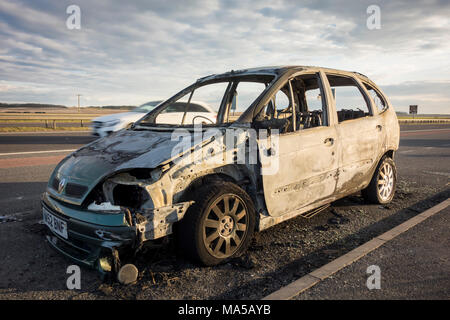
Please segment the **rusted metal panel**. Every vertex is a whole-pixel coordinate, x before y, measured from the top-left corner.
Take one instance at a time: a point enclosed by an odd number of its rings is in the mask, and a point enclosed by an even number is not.
[[[145,220],[136,224],[136,227],[139,232],[142,233],[142,241],[152,240],[160,238],[168,235],[172,233],[172,228],[173,224],[181,220],[183,217],[187,209],[194,202],[190,201],[188,202],[178,203],[173,205],[159,208],[151,209],[146,209],[142,210],[142,216]]]

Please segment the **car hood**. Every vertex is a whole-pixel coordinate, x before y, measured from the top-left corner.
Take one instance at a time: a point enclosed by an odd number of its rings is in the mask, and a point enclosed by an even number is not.
[[[92,119],[93,122],[106,122],[118,119],[121,120],[128,120],[134,122],[138,120],[143,117],[146,113],[136,112],[124,112],[122,113],[118,113],[107,115],[102,116]]]
[[[107,177],[112,175],[118,172],[136,168],[155,168],[162,164],[169,162],[175,157],[179,157],[179,153],[172,154],[175,146],[179,145],[181,140],[176,139],[172,139],[172,131],[156,131],[146,130],[142,131],[128,130],[121,130],[106,137],[95,141],[83,147],[70,155],[61,162],[55,169],[49,182],[50,187],[53,177],[57,176],[60,181],[63,177],[68,183],[76,183],[87,187],[88,191],[84,194],[83,198],[77,199],[67,197],[63,194],[59,194],[54,190],[49,190],[57,197],[65,199],[72,203],[81,204],[85,198],[96,185]],[[197,145],[202,144],[210,138],[206,137],[202,140],[198,141]]]

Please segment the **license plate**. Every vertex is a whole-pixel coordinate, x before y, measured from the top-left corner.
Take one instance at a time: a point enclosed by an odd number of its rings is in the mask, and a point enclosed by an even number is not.
[[[45,209],[43,209],[43,220],[46,225],[55,233],[66,239],[68,238],[67,226],[66,222],[58,218],[50,213]]]

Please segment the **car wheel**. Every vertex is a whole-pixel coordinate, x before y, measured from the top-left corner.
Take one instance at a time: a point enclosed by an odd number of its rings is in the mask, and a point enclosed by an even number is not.
[[[196,189],[194,198],[195,203],[190,207],[177,227],[178,248],[183,255],[194,260],[208,266],[216,265],[234,257],[241,255],[247,248],[255,227],[255,210],[251,199],[245,191],[233,183],[221,181],[216,181]]]
[[[361,192],[366,201],[373,203],[382,204],[386,204],[392,201],[395,193],[397,178],[397,173],[395,164],[393,160],[386,156],[381,159],[375,171],[370,183],[368,187]]]

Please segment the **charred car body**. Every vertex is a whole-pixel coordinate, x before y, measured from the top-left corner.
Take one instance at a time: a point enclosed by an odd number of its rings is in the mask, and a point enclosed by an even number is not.
[[[399,147],[399,127],[395,112],[382,91],[367,77],[358,73],[315,67],[292,66],[249,69],[204,77],[164,102],[132,126],[86,145],[61,161],[52,174],[42,200],[44,220],[49,228],[48,241],[59,251],[81,263],[106,272],[119,270],[121,260],[138,252],[145,243],[152,243],[173,233],[181,252],[205,265],[214,265],[244,252],[254,231],[259,231],[299,215],[309,217],[333,201],[361,190],[366,200],[377,203],[389,203],[394,195],[396,180],[394,153]],[[216,107],[217,123],[208,123],[200,128],[182,119],[179,125],[157,122],[158,116],[173,103],[185,100],[187,104],[194,99],[201,99]],[[234,134],[233,142],[225,141],[229,130]],[[192,159],[204,158],[205,154],[215,161],[196,161]],[[242,110],[236,117],[230,110]],[[244,154],[244,161],[238,161],[238,154]],[[188,143],[180,147],[180,141],[185,138]]]

